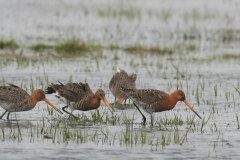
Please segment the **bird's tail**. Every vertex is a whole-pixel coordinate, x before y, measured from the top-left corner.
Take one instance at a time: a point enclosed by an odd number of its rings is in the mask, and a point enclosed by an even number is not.
[[[119,72],[123,71],[118,67],[117,68],[117,72],[121,73]]]
[[[130,79],[133,81],[131,82],[135,82],[137,78],[137,74],[133,73],[132,74],[130,77]]]
[[[49,87],[47,88],[45,93],[48,94],[52,94],[57,92],[51,87]]]

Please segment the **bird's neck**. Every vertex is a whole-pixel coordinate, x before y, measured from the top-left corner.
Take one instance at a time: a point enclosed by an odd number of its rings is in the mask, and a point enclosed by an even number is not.
[[[91,109],[95,109],[99,108],[101,102],[101,98],[100,100],[99,96],[94,95],[92,101],[91,102],[91,106],[90,104]]]
[[[169,109],[173,109],[176,105],[178,101],[176,97],[175,97],[173,93],[169,95],[169,101],[170,99],[169,104]]]
[[[31,109],[33,109],[36,105],[38,101],[35,97],[33,93],[31,96]]]

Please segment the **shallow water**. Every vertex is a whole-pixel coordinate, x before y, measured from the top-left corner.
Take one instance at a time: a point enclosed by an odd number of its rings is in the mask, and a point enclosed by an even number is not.
[[[102,122],[93,122],[95,111],[83,112],[74,110],[74,114],[79,116],[87,121],[77,122],[73,121],[67,122],[67,115],[60,116],[57,112],[49,113],[45,102],[39,102],[32,111],[11,114],[12,121],[0,120],[0,125],[4,127],[5,138],[3,138],[3,132],[0,128],[0,148],[1,158],[6,159],[32,158],[37,159],[80,159],[104,159],[108,158],[115,159],[155,159],[160,157],[166,159],[215,159],[235,159],[239,157],[240,138],[236,114],[239,114],[240,95],[234,87],[240,90],[239,81],[240,74],[239,70],[240,62],[239,58],[224,59],[220,57],[226,54],[239,55],[239,8],[239,1],[192,1],[188,0],[180,1],[153,1],[149,4],[145,1],[27,1],[0,1],[0,37],[4,39],[13,39],[22,46],[13,53],[18,55],[22,52],[27,57],[44,57],[51,53],[35,53],[26,47],[39,43],[52,44],[66,39],[77,38],[90,43],[106,45],[113,44],[124,46],[139,44],[145,46],[173,47],[178,44],[185,46],[196,45],[196,50],[178,49],[171,55],[167,54],[163,55],[155,53],[134,54],[120,50],[109,50],[105,49],[100,53],[95,53],[85,57],[56,59],[52,58],[25,65],[18,64],[16,60],[10,61],[1,55],[0,74],[0,84],[13,83],[22,87],[31,93],[32,87],[45,89],[48,84],[60,81],[64,83],[69,81],[76,82],[88,82],[93,91],[101,88],[105,90],[107,99],[111,104],[115,100],[108,87],[109,82],[118,67],[130,73],[137,73],[137,88],[150,88],[162,90],[170,93],[179,88],[185,92],[188,101],[203,119],[194,118],[194,123],[187,135],[187,140],[181,145],[182,139],[190,125],[188,119],[192,119],[194,114],[184,103],[178,102],[176,107],[171,111],[154,114],[154,128],[150,127],[150,116],[143,112],[148,117],[146,126],[141,125],[142,117],[134,107],[127,105],[116,109],[115,115],[119,116],[121,120],[115,124],[105,121],[106,116],[111,117],[104,104],[98,109],[100,113],[105,118]],[[182,120],[182,124],[174,124],[164,125],[160,118],[171,120],[177,118]],[[48,99],[59,108],[64,106],[53,96],[47,95]],[[0,55],[13,52],[8,50],[0,50]],[[64,134],[70,132],[70,138],[66,140]],[[73,136],[80,133],[82,137],[78,139]],[[123,120],[133,121],[133,125]],[[202,128],[202,122],[207,122]],[[0,114],[4,111],[1,107]],[[128,136],[132,139],[127,141]]]

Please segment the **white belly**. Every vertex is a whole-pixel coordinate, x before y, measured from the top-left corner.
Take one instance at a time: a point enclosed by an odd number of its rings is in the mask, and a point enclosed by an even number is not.
[[[57,97],[60,101],[61,102],[65,104],[67,104],[67,100],[63,97],[55,95],[57,96],[54,97]]]
[[[11,103],[3,102],[5,101],[0,101],[0,105],[3,109],[8,110],[12,109],[12,107]]]
[[[0,101],[0,106],[4,109],[10,112],[16,112],[27,111],[31,109],[30,107],[29,109],[29,107],[25,105],[21,105],[21,107],[19,104],[15,103],[9,103],[2,101]]]
[[[57,92],[53,95],[55,95],[55,97],[59,99],[62,103],[67,104],[67,102],[66,98],[65,98],[58,94],[60,93]]]

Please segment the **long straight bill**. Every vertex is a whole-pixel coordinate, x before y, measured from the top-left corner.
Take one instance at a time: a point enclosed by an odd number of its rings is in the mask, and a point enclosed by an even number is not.
[[[110,106],[110,105],[105,97],[103,98],[102,99],[102,100],[108,108],[113,114],[114,110],[113,107],[111,111]],[[112,112],[112,110],[113,110],[113,111]]]
[[[200,119],[202,119],[191,106],[187,101],[187,100],[182,101],[196,114]]]
[[[53,108],[61,114],[63,114],[60,110],[53,105],[46,97],[45,99],[43,100],[47,103]]]

